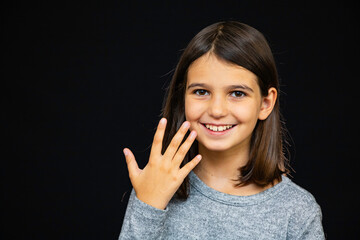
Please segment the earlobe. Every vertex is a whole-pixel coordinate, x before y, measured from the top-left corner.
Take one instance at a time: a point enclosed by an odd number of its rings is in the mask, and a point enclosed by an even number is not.
[[[269,116],[273,109],[275,105],[277,97],[277,90],[273,87],[268,90],[268,95],[262,98],[262,103],[259,114],[259,120],[264,120]]]

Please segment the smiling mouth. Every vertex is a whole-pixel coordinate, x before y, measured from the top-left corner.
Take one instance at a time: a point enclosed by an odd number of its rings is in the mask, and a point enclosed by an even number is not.
[[[212,131],[217,132],[222,132],[228,130],[232,128],[237,125],[228,124],[224,125],[220,125],[204,124],[202,123],[203,126]]]

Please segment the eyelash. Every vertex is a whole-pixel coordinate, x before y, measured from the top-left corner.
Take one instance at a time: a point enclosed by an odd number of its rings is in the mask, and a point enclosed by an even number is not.
[[[193,93],[199,96],[204,96],[204,94],[199,94],[200,91],[208,93],[206,94],[208,95],[209,94],[208,91],[207,91],[203,89],[197,89],[196,91],[195,89]]]
[[[209,95],[209,92],[206,90],[202,89],[198,89],[196,90],[195,90],[192,92],[196,95],[201,96],[205,96],[205,94],[199,94],[200,90],[201,91],[204,93],[205,91],[206,95]],[[239,98],[247,96],[245,95],[247,94],[241,91],[232,91],[230,95],[233,95],[235,93],[239,93],[242,95],[240,96],[234,96],[232,97]]]
[[[247,96],[246,95],[244,92],[240,91],[233,91],[231,94],[231,95],[235,93],[239,93],[242,95],[237,97],[235,95],[234,97],[238,98]]]

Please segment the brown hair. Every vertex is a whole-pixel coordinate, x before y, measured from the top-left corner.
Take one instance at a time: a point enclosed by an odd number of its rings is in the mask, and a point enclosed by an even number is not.
[[[173,137],[181,125],[185,120],[185,94],[187,78],[187,71],[191,63],[206,53],[210,52],[214,54],[219,58],[231,63],[244,67],[256,75],[262,96],[267,96],[269,88],[274,87],[280,94],[278,76],[274,59],[270,48],[264,36],[257,30],[245,24],[233,21],[226,21],[213,24],[200,31],[190,42],[184,51],[178,63],[166,94],[161,116],[167,118],[168,122],[163,142],[163,153]],[[281,181],[281,175],[287,171],[287,162],[283,150],[283,138],[284,130],[281,119],[279,108],[279,97],[278,97],[272,112],[265,120],[258,120],[252,135],[250,146],[249,162],[244,166],[239,168],[239,176],[237,186],[246,185],[250,183],[254,183],[260,186],[265,186],[272,183],[276,180]],[[186,178],[178,190],[176,195],[180,198],[186,199],[188,194],[188,178]],[[190,160],[198,153],[197,142],[195,142],[186,156],[183,161],[182,166]]]

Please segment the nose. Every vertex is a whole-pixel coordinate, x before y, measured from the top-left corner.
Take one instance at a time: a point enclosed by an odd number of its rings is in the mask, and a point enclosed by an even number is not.
[[[221,118],[227,115],[228,113],[228,108],[226,100],[221,96],[213,96],[213,97],[209,104],[208,111],[209,115],[214,118]]]

